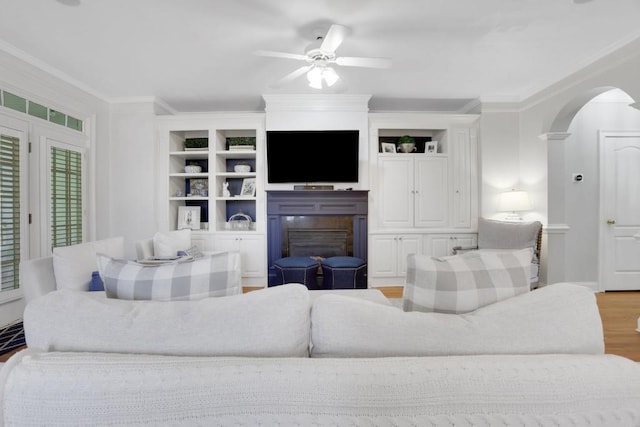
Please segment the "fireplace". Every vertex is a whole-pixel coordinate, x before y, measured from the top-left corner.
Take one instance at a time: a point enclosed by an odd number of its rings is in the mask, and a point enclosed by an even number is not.
[[[283,243],[287,242],[282,252],[288,256],[298,257],[301,256],[308,256],[320,261],[325,258],[336,256],[344,256],[348,255],[348,233],[344,230],[332,230],[322,229],[306,230],[290,229],[287,234],[287,238],[283,239]]]
[[[333,191],[308,190],[304,191],[267,191],[267,222],[269,285],[277,284],[273,264],[277,259],[288,256],[309,256],[320,261],[331,256],[352,256],[367,260],[367,223],[368,191]]]

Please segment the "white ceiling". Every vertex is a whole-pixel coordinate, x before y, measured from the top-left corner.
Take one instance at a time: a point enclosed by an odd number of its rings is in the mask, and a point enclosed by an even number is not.
[[[391,57],[393,65],[389,70],[337,67],[342,80],[335,91],[372,95],[371,110],[456,110],[473,100],[519,102],[640,36],[640,0],[595,0],[584,3],[567,0],[155,0],[0,0],[0,47],[108,100],[157,96],[176,111],[263,110],[262,93],[318,93],[307,86],[305,77],[277,90],[268,86],[305,63],[293,60],[254,56],[254,50],[272,50],[303,54],[318,28],[326,30],[331,22],[347,26],[351,32],[336,52],[341,56]]]

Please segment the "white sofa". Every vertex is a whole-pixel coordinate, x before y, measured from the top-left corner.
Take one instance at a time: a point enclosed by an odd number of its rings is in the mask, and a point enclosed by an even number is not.
[[[0,372],[1,418],[6,426],[39,425],[363,425],[367,426],[424,425],[549,425],[640,426],[640,364],[621,357],[604,354],[602,329],[594,295],[584,288],[567,283],[552,285],[462,314],[404,312],[387,301],[378,290],[315,293],[295,283],[237,295],[188,301],[128,301],[106,297],[102,294],[60,288],[28,302],[24,320],[28,348],[11,357]],[[29,263],[30,277],[43,277],[50,273],[38,263]],[[31,281],[24,286],[41,286]]]

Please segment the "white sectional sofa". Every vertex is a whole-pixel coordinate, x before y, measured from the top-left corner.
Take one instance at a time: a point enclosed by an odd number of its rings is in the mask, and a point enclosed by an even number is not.
[[[394,306],[376,290],[316,293],[294,283],[242,294],[185,301],[136,301],[106,298],[105,294],[58,288],[28,302],[24,320],[28,348],[11,357],[0,372],[1,418],[6,426],[43,425],[173,425],[232,426],[277,425],[439,426],[502,425],[640,426],[640,364],[619,356],[605,355],[601,323],[593,293],[579,286],[562,282],[460,314],[405,312]],[[41,263],[32,263],[24,268],[41,269]],[[30,277],[42,277],[42,272],[30,271]]]

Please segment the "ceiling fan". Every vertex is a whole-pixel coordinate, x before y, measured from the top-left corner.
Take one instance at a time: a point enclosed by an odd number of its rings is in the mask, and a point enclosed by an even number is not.
[[[305,61],[307,64],[291,72],[271,86],[278,87],[287,84],[306,73],[310,88],[320,89],[334,85],[340,78],[331,65],[354,67],[379,68],[389,68],[392,61],[388,58],[358,57],[347,57],[337,56],[335,51],[340,46],[347,34],[347,27],[333,23],[324,36],[320,35],[316,36],[316,40],[307,48],[305,54],[299,54],[265,50],[254,51],[256,55]]]

